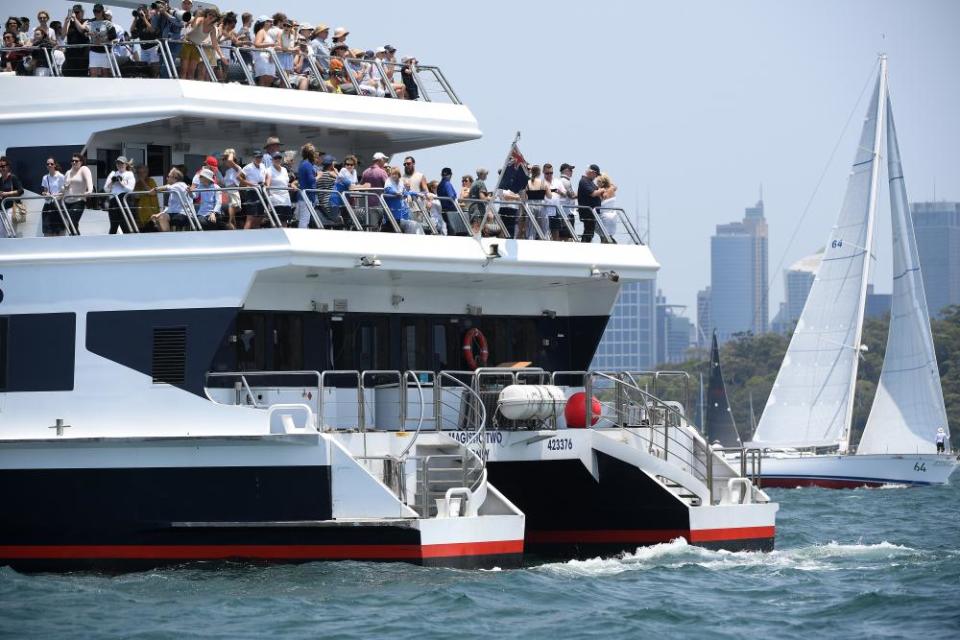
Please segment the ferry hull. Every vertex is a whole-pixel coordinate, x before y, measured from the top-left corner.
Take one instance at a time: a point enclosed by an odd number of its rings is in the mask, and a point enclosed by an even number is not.
[[[770,551],[774,549],[776,504],[733,505],[726,507],[692,507],[680,500],[636,465],[598,450],[589,454],[596,464],[595,475],[576,454],[578,438],[605,437],[586,431],[569,434],[575,445],[567,459],[507,460],[513,441],[527,439],[528,433],[504,433],[503,446],[495,446],[488,464],[490,481],[526,515],[525,552],[546,557],[593,557],[635,551],[638,547],[664,543],[681,537],[698,546],[735,551]]]
[[[200,561],[226,561],[288,563],[337,560],[400,561],[429,566],[483,568],[520,566],[523,554],[523,519],[508,515],[430,519],[407,517],[336,518],[330,465],[279,465],[275,466],[205,466],[117,468],[5,468],[0,471],[0,495],[4,495],[0,534],[0,563],[21,571],[103,570],[122,571]]]
[[[761,468],[762,484],[764,488],[781,488],[816,487],[837,489],[894,485],[921,486],[945,484],[957,465],[957,460],[951,455],[923,454],[878,454],[874,455],[781,455],[763,457]]]

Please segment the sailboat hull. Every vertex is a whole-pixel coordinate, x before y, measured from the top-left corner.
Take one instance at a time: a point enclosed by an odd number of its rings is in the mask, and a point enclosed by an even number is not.
[[[892,485],[923,486],[945,484],[957,465],[957,459],[952,455],[922,454],[830,455],[771,453],[763,456],[761,468],[762,487],[767,488],[792,488],[812,486],[835,489]]]

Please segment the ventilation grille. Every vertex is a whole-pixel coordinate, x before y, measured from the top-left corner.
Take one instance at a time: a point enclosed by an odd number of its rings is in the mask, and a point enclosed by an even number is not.
[[[183,385],[185,381],[186,353],[186,328],[181,326],[176,328],[155,328],[153,334],[152,365],[153,383],[158,384]]]

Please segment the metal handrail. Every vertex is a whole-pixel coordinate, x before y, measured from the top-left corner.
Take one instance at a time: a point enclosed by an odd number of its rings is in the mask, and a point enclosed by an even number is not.
[[[392,210],[387,203],[381,189],[373,188],[364,188],[341,192],[341,197],[345,203],[348,198],[363,198],[367,199],[372,198],[376,199],[380,204],[383,210],[384,218],[388,220],[395,233],[402,233],[399,222],[394,216]],[[403,194],[390,197],[404,198]],[[365,205],[366,210],[370,209],[369,205]]]
[[[323,425],[324,409],[323,395],[327,387],[326,383],[326,379],[331,376],[348,376],[355,377],[356,381],[358,413],[357,421],[359,431],[365,432],[365,425],[363,389],[361,381],[361,372],[358,370],[325,370],[320,375],[320,379],[318,397],[318,413],[321,426]]]
[[[21,45],[23,46],[9,47],[0,47],[0,53],[23,51],[32,53],[38,50],[42,51],[47,64],[47,68],[49,68],[54,76],[60,75],[59,70],[55,64],[51,51],[59,47],[55,46],[50,48],[32,45]],[[87,45],[91,46],[95,45]]]
[[[278,216],[267,196],[263,185],[255,186],[223,186],[216,189],[206,188],[191,188],[190,193],[199,193],[213,191],[217,191],[223,193],[236,192],[241,193],[245,191],[253,192],[258,198],[263,209],[264,213],[270,222],[271,226],[278,228],[282,227]]]
[[[346,191],[341,192],[335,189],[315,189],[314,191],[319,194],[327,194],[330,196],[337,195],[340,199],[342,205],[334,205],[337,206],[342,206],[346,209],[352,223],[356,231],[364,231],[364,227],[360,222],[352,206],[347,199],[343,197],[343,194],[348,192]]]
[[[518,223],[525,218],[528,224],[531,224],[539,240],[549,240],[549,238],[541,227],[539,222],[530,207],[532,203],[533,206],[538,206],[542,207],[545,201],[535,201],[521,200],[520,202],[522,214],[518,221]]]
[[[119,194],[119,199],[122,205],[121,209],[128,218],[128,225],[131,220],[136,228],[136,217],[132,212],[131,205],[126,201],[129,196],[136,196],[151,195],[158,197],[162,194],[170,194],[175,195],[180,202],[182,211],[186,214],[193,230],[195,231],[202,230],[197,219],[196,213],[192,205],[192,201],[181,192],[173,189],[165,189],[161,191],[157,190],[135,191],[126,192]]]
[[[498,229],[498,234],[504,238],[510,238],[509,232],[499,213],[498,207],[493,207],[505,201],[489,199],[490,200],[474,199],[468,199],[462,201],[467,204],[480,204],[483,208],[484,214],[479,227],[479,236],[483,236],[484,231],[486,224],[486,220],[489,218],[493,219]],[[509,205],[513,208],[517,208],[518,201],[510,201]]]
[[[594,208],[594,214],[597,220],[598,226],[603,227],[600,217],[601,213],[607,211],[614,212],[621,224],[623,225],[630,240],[635,245],[643,245],[644,243],[629,217],[624,209],[619,207],[601,207]],[[616,234],[608,237],[613,243],[617,243]]]
[[[450,380],[472,396],[472,400],[476,409],[479,425],[472,435],[463,444],[464,450],[472,453],[478,462],[481,473],[480,479],[470,487],[471,491],[478,487],[482,481],[483,476],[482,472],[486,465],[486,409],[480,397],[472,387],[464,383],[449,373],[442,370],[437,378],[442,393],[444,379]]]
[[[53,203],[61,219],[68,234],[72,236],[79,235],[73,222],[66,210],[63,201],[63,192],[58,194],[30,196],[9,196],[0,201],[0,211],[4,212],[2,216],[4,228],[8,233],[7,237],[15,237],[15,232],[5,214],[6,210],[6,203],[10,201],[41,200]]]
[[[429,231],[430,235],[440,235],[439,231],[434,223],[428,207],[426,205],[427,195],[417,192],[408,193],[409,206],[412,220],[416,214],[419,218],[418,223],[422,227],[426,226]]]
[[[310,387],[317,389],[317,410],[318,420],[320,420],[322,405],[322,394],[319,392],[322,390],[323,374],[314,370],[276,371],[266,371],[243,371],[221,372],[206,372],[204,387],[208,398],[212,401],[207,390],[207,383],[210,378],[224,378],[235,377],[240,378],[253,403],[255,408],[261,408],[256,399],[250,386],[247,377],[253,377],[312,376],[317,379],[317,383],[316,387]]]
[[[56,45],[55,50],[75,48],[88,50],[92,47],[103,47],[109,61],[112,77],[123,78],[113,47],[132,47],[156,43],[160,51],[162,63],[170,79],[179,79],[179,72],[170,45],[191,45],[201,49],[214,48],[212,44],[196,44],[188,40],[160,38],[143,40],[139,39],[117,40],[99,44],[84,43]],[[342,57],[347,78],[357,95],[364,95],[352,71],[345,63],[357,61],[365,65],[370,65],[377,70],[378,82],[383,86],[385,95],[394,98],[398,97],[391,78],[398,71],[402,71],[404,65],[400,63]],[[240,56],[222,50],[268,54],[285,88],[291,88],[288,76],[280,64],[274,47],[257,48],[256,46],[232,45],[219,48],[230,60],[225,61],[239,64],[249,84],[255,84],[249,64]],[[421,76],[422,71],[431,74],[453,104],[459,105],[463,104],[440,68],[434,65],[418,65],[413,68],[413,79],[418,88],[421,98],[426,102],[433,102]],[[43,49],[53,76],[62,76],[61,70],[54,59],[49,48],[29,46],[0,47],[0,52]],[[318,79],[321,91],[330,92],[323,74],[318,67],[311,51],[305,55],[310,67],[308,73]],[[205,55],[200,55],[204,68],[212,82],[220,82],[209,60]],[[388,65],[396,68],[393,72],[387,70]]]
[[[122,192],[124,193],[108,194],[104,194],[109,197],[106,199],[116,201],[119,210],[127,227],[127,232],[132,233],[139,233],[139,229],[133,216],[126,203],[121,196],[122,196],[130,192]]]
[[[424,411],[424,399],[423,388],[419,379],[419,372],[415,372],[409,370],[404,372],[404,382],[408,376],[414,381],[419,397],[420,413],[414,434],[410,441],[402,451],[398,454],[398,458],[402,460],[405,459],[408,453],[415,443],[421,431],[425,416]],[[406,382],[403,386],[403,398],[405,403],[407,387]],[[404,413],[404,421],[400,427],[405,429],[406,410]]]
[[[443,202],[450,202],[453,206],[468,236],[479,238],[480,234],[479,229],[475,234],[473,231],[470,222],[469,214],[462,208],[461,201],[457,198],[442,197],[434,195],[433,197],[441,202],[441,210]],[[448,234],[452,235],[450,229],[448,229]]]

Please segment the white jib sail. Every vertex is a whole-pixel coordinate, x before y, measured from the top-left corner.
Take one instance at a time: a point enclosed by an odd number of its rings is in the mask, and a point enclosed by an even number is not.
[[[891,105],[888,97],[887,104],[887,143],[893,247],[893,290],[887,344],[881,374],[869,417],[857,451],[858,454],[913,453],[936,453],[935,438],[938,427],[948,431],[947,419],[940,378],[931,331],[912,218],[908,203]]]
[[[829,237],[824,255],[753,439],[754,444],[763,447],[805,447],[838,445],[845,450],[852,409],[852,401],[859,355],[859,345],[873,232],[873,222],[877,193],[879,154],[883,138],[881,93],[886,92],[882,65],[866,116],[838,220]]]

